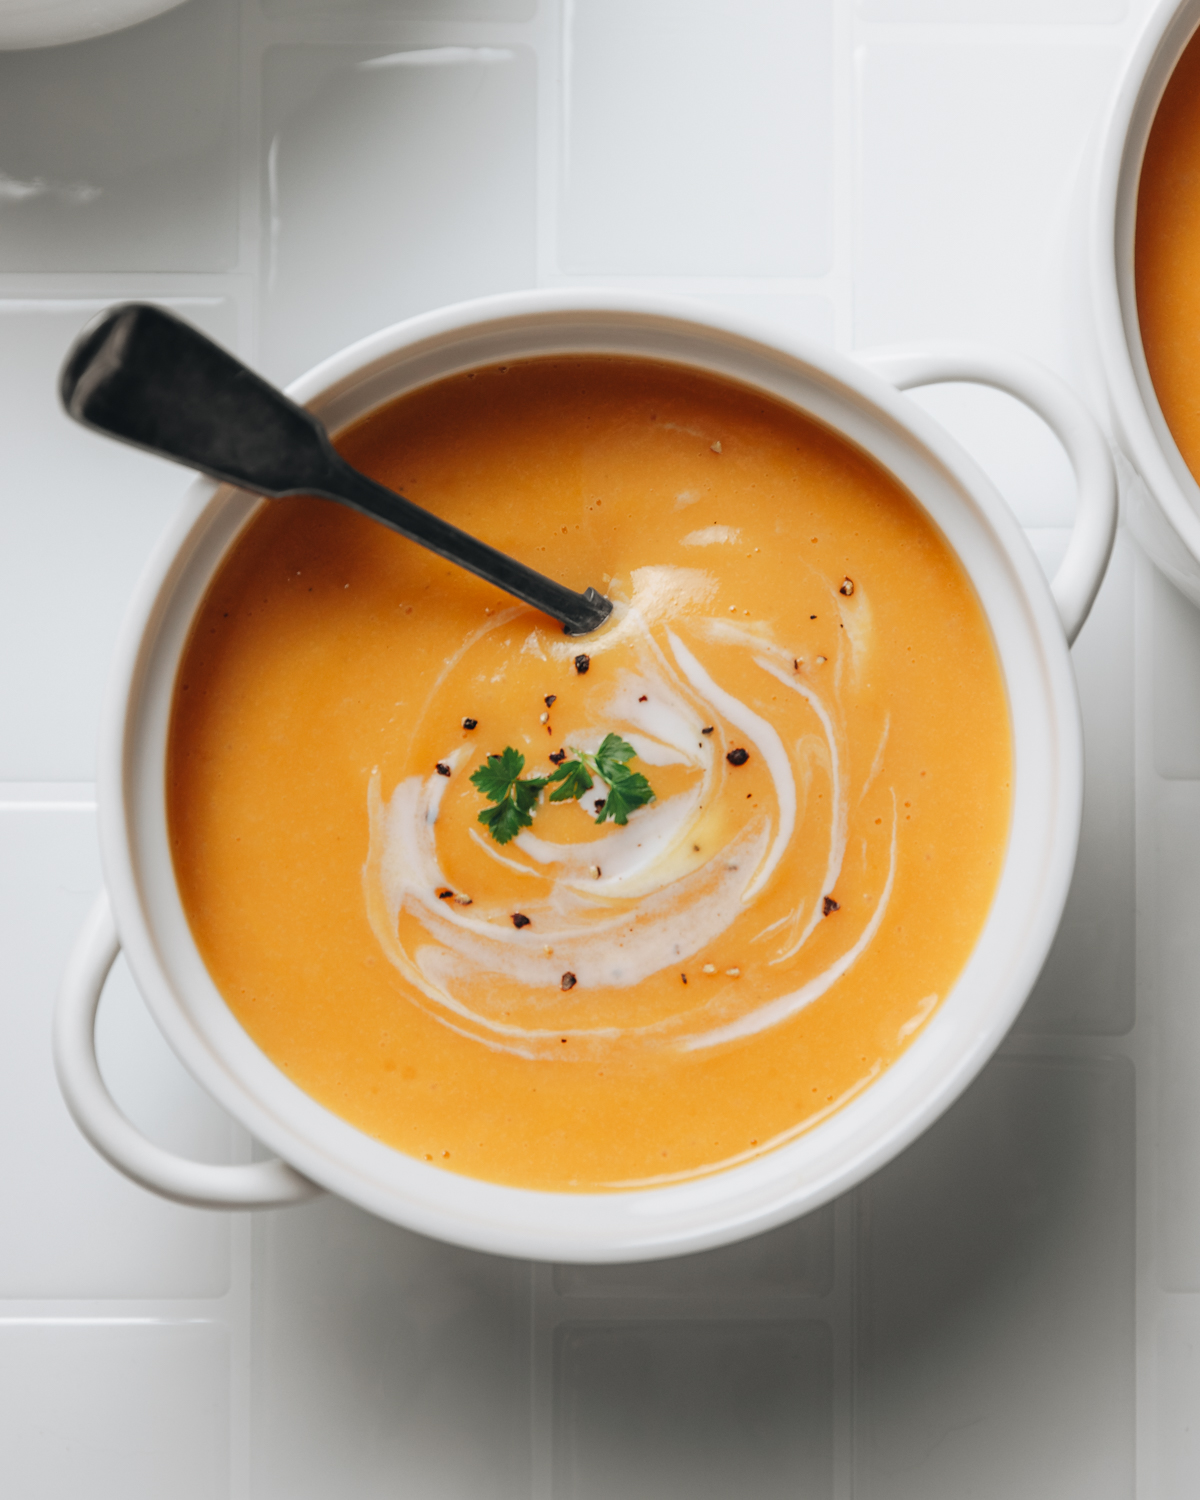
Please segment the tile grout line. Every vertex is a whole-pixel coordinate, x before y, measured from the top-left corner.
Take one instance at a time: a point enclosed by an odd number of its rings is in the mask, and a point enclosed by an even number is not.
[[[23,811],[28,812],[80,810],[95,810],[97,803],[96,783],[73,781],[52,782],[42,781],[0,781],[0,811],[9,812]]]

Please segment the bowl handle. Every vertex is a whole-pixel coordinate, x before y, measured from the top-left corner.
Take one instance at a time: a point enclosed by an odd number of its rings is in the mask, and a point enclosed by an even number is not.
[[[1088,616],[1109,561],[1117,526],[1117,483],[1112,456],[1098,424],[1074,392],[1051,371],[1022,355],[965,344],[940,343],[856,351],[854,357],[900,389],[950,382],[966,382],[993,387],[1015,397],[1040,417],[1061,441],[1074,472],[1079,503],[1070,543],[1051,586],[1068,644],[1073,643]]]
[[[247,1209],[283,1206],[301,1202],[322,1190],[279,1159],[242,1165],[205,1164],[179,1157],[146,1139],[120,1111],[108,1091],[99,1069],[95,1046],[95,1023],[102,987],[121,947],[107,894],[101,890],[73,947],[59,992],[54,1016],[53,1056],[60,1089],[75,1123],[98,1152],[113,1166],[144,1187],[167,1198],[198,1208]]]

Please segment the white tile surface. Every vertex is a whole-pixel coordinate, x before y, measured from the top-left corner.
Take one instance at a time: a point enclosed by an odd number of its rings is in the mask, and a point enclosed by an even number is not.
[[[1200,1407],[1200,1308],[1194,1299],[1175,1299],[1162,1314],[1157,1332],[1156,1384],[1161,1394],[1155,1421],[1155,1471],[1157,1500],[1189,1500],[1196,1490],[1196,1476],[1200,1471],[1200,1425],[1196,1414]]]
[[[855,254],[855,342],[860,345],[942,336],[983,339],[1021,350],[1058,367],[1067,362],[1062,276],[1071,204],[1085,145],[1119,66],[1120,52],[1109,46],[1078,47],[964,39],[957,32],[947,41],[935,34],[891,44],[872,43],[860,54],[860,191]]]
[[[185,5],[128,33],[71,45],[0,56],[0,271],[219,271],[233,266],[237,252],[237,12],[232,0],[191,0]]]
[[[858,0],[860,13],[864,19],[888,22],[1006,23],[1011,24],[1098,23],[1121,21],[1127,13],[1126,0]]]
[[[562,192],[559,268],[572,273],[747,276],[814,276],[828,269],[831,254],[832,4],[822,0],[799,6],[784,0],[721,0],[697,7],[685,0],[572,0],[564,9]]]
[[[324,1500],[331,1495],[380,1496],[397,1492],[446,1500],[500,1500],[529,1494],[529,1268],[521,1263],[462,1251],[398,1230],[341,1203],[329,1200],[262,1218],[258,1224],[253,1493],[274,1500]]]
[[[0,405],[4,412],[5,503],[0,513],[0,694],[0,781],[84,781],[92,779],[100,702],[119,625],[140,569],[192,476],[186,470],[94,436],[67,419],[57,400],[57,374],[74,337],[107,302],[90,299],[0,301]],[[174,299],[174,308],[229,344],[235,339],[233,308],[222,298]]]
[[[1154,582],[1154,709],[1153,732],[1154,765],[1158,775],[1169,780],[1200,780],[1200,612],[1164,578],[1156,575]]]
[[[828,297],[812,294],[756,292],[709,292],[699,299],[716,310],[729,312],[761,324],[767,337],[778,341],[793,337],[815,341],[822,345],[833,346],[835,342],[835,313],[833,304]]]
[[[274,378],[287,379],[351,341],[406,316],[465,298],[533,285],[535,277],[535,60],[526,47],[283,47],[267,53],[263,83],[267,224],[262,362]]]
[[[779,1500],[799,1494],[819,1500],[832,1496],[831,1338],[825,1324],[782,1320],[697,1322],[575,1323],[559,1328],[556,1351],[557,1419],[554,1440],[555,1495],[563,1500],[604,1500],[613,1495],[635,1500],[720,1500],[729,1495],[753,1495],[758,1500]]]
[[[209,1323],[125,1322],[97,1319],[46,1324],[0,1321],[0,1406],[4,1413],[4,1440],[0,1447],[0,1492],[14,1500],[165,1500],[218,1500],[229,1493],[229,1352],[225,1329]]]
[[[3,1002],[0,1006],[0,1193],[4,1206],[0,1243],[0,1305],[11,1299],[220,1297],[230,1285],[230,1220],[158,1201],[113,1172],[82,1138],[65,1110],[52,1069],[49,1041],[53,1001],[69,948],[99,882],[93,812],[0,810],[0,952],[4,960]],[[175,1060],[149,1019],[126,974],[116,974],[103,995],[98,1035],[110,1085],[129,1116],[160,1143],[202,1159],[228,1159],[231,1127]]]
[[[1060,1060],[1007,1057],[993,1063],[966,1096],[905,1155],[878,1175],[863,1193],[861,1494],[891,1500],[1009,1500],[1016,1495],[1052,1495],[1058,1500],[1121,1500],[1131,1491],[1133,1468],[1134,1278],[1133,1195],[1133,1070],[1123,1059]]]
[[[1017,1026],[1021,1032],[1115,1036],[1128,1034],[1135,1021],[1135,833],[1132,797],[1113,797],[1113,787],[1132,787],[1134,772],[1134,643],[1130,625],[1133,611],[1134,559],[1132,543],[1121,537],[1100,596],[1072,651],[1083,715],[1085,742],[1084,808],[1076,870],[1059,932],[1042,974]]]
[[[1025,406],[1007,394],[985,387],[961,384],[946,384],[912,391],[909,396],[956,437],[994,482],[1023,527],[1070,527],[1075,514],[1075,485],[1065,452],[1049,428]]]
[[[1200,1147],[1200,1098],[1192,1065],[1200,1045],[1200,926],[1196,919],[1196,894],[1200,884],[1200,756],[1196,738],[1200,725],[1197,670],[1200,665],[1200,614],[1161,577],[1152,580],[1153,676],[1153,808],[1149,842],[1151,857],[1149,878],[1143,881],[1147,925],[1152,936],[1149,978],[1157,998],[1158,1054],[1156,1185],[1158,1242],[1155,1275],[1159,1286],[1168,1291],[1200,1291],[1200,1192],[1194,1167]]]
[[[1160,1285],[1168,1291],[1200,1291],[1200,1189],[1195,1168],[1200,1145],[1200,1091],[1196,1086],[1193,1064],[1200,1046],[1200,928],[1196,918],[1196,893],[1200,879],[1200,781],[1163,782],[1158,790],[1153,846],[1156,866],[1150,915],[1154,937],[1154,964],[1159,1016],[1159,1085],[1157,1094],[1159,1135],[1157,1198],[1159,1235],[1157,1277]]]

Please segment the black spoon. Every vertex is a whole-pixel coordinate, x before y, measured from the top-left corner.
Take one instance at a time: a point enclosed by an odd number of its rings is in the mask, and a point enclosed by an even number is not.
[[[596,629],[611,613],[613,603],[590,587],[581,595],[489,546],[358,472],[335,451],[321,423],[190,325],[161,308],[132,302],[105,311],[84,330],[69,354],[60,377],[60,395],[67,412],[82,424],[247,490],[273,498],[307,493],[337,501],[373,518],[562,622],[567,634],[580,635]]]

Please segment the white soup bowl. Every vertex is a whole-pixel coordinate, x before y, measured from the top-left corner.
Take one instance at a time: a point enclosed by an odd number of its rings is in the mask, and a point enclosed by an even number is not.
[[[98,774],[99,821],[105,886],[72,955],[56,1014],[55,1057],[63,1093],[81,1129],[108,1161],[150,1189],[194,1206],[250,1208],[294,1202],[322,1187],[396,1223],[477,1249],[561,1261],[614,1261],[682,1254],[747,1236],[813,1209],[859,1182],[914,1140],[967,1086],[1003,1038],[1039,974],[1059,922],[1076,856],[1082,789],[1081,730],[1068,646],[1087,614],[1107,563],[1115,527],[1115,482],[1107,446],[1089,414],[1056,378],[1023,360],[950,345],[850,358],[797,339],[767,342],[757,327],[662,298],[548,290],[493,298],[421,316],[364,340],[317,367],[289,390],[335,431],[402,393],[466,368],[550,354],[603,352],[679,363],[758,388],[816,418],[874,457],[912,493],[961,559],[987,615],[1006,688],[1014,751],[1012,822],[998,887],[982,933],[960,978],[904,1054],[857,1097],[798,1137],[761,1157],[683,1184],[610,1192],[536,1192],[455,1175],[392,1149],[339,1118],[289,1081],[242,1029],[208,975],[193,939],[175,880],[167,834],[165,764],[173,689],[192,622],[219,565],[264,500],[206,480],[197,481],[143,574],[121,637],[103,721]],[[143,1138],[111,1102],[95,1062],[94,1026],[99,993],[119,946],[163,1035],[201,1085],[281,1160],[224,1166],[184,1161]],[[1075,469],[1080,500],[1075,533],[1052,589],[1003,499],[952,438],[895,388],[963,379],[1007,390],[1036,410],[1062,439]]]

